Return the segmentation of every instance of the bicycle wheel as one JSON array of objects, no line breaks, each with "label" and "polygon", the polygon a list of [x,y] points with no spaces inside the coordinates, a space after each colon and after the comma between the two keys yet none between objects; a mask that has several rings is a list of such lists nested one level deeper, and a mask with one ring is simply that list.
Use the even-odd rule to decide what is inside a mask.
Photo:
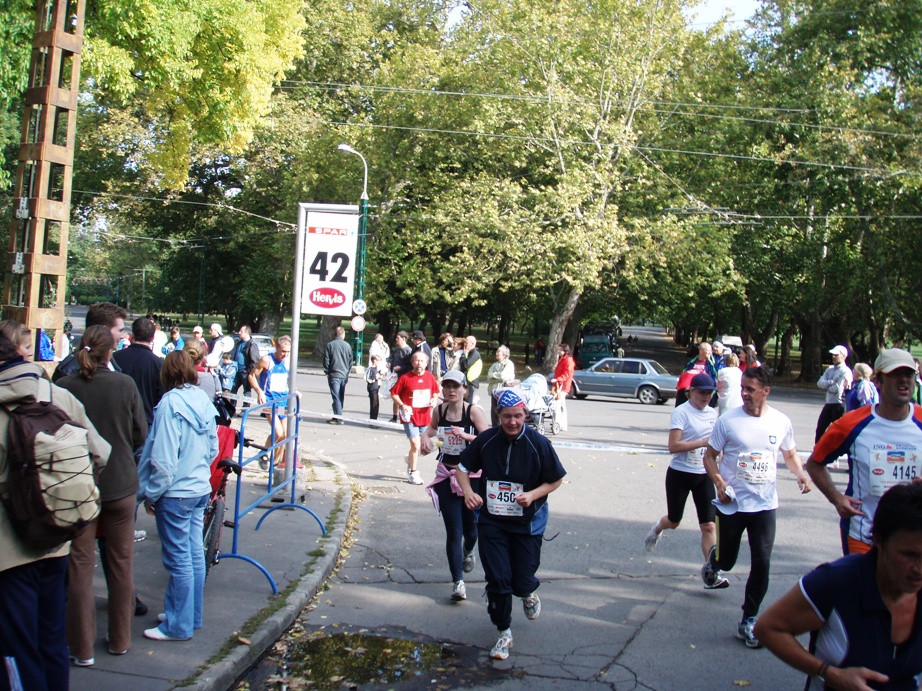
[{"label": "bicycle wheel", "polygon": [[205,553],[206,579],[213,564],[217,563],[217,559],[219,552],[220,539],[226,507],[223,499],[217,498],[212,505],[206,508],[203,540]]}]

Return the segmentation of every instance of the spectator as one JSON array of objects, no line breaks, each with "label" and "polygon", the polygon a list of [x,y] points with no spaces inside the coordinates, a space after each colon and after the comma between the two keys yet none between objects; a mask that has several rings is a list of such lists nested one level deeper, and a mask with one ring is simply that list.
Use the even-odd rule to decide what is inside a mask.
[{"label": "spectator", "polygon": [[[16,664],[23,689],[29,691],[55,691],[68,688],[69,675],[65,617],[66,607],[66,577],[71,543],[67,542],[55,549],[36,548],[24,542],[14,530],[7,516],[5,506],[0,502],[0,658],[11,658]],[[70,392],[51,384],[42,377],[42,367],[23,360],[16,345],[0,332],[0,439],[8,439],[9,414],[5,406],[28,402],[51,400],[73,420],[87,429],[89,450],[97,470],[103,468],[110,454],[110,446],[97,432],[80,403]],[[4,442],[0,447],[0,485],[6,486],[9,468],[8,447]]]},{"label": "spectator", "polygon": [[476,347],[477,341],[473,335],[469,335],[465,338],[464,353],[461,360],[461,369],[465,375],[468,383],[468,391],[466,402],[472,404],[476,403],[476,393],[479,388],[479,378],[482,372],[483,364],[480,353]]},{"label": "spectator", "polygon": [[[395,338],[396,346],[392,354],[391,370],[398,378],[410,370],[410,359],[412,352],[411,347],[407,344],[408,338],[407,332],[400,330]],[[393,402],[393,414],[390,422],[395,423],[398,421],[398,405],[396,401]]]},{"label": "spectator", "polygon": [[558,351],[558,362],[552,380],[552,393],[555,397],[557,409],[556,419],[560,425],[561,431],[566,431],[568,427],[566,404],[566,399],[570,392],[576,363],[570,354],[570,345],[560,343]]},{"label": "spectator", "polygon": [[718,371],[717,386],[718,404],[719,414],[722,415],[728,411],[743,405],[741,383],[742,371],[739,367],[739,359],[732,351],[728,351],[723,357],[723,367]]},{"label": "spectator", "polygon": [[[120,343],[125,331],[125,325],[124,321],[128,316],[126,311],[117,305],[109,302],[101,302],[90,305],[85,320],[86,328],[96,325],[102,325],[109,328],[116,343]],[[52,381],[55,382],[62,377],[76,372],[80,368],[73,353],[66,357],[59,364],[52,376]],[[108,366],[115,371],[119,371],[119,365],[111,358]]]},{"label": "spectator", "polygon": [[160,378],[160,371],[163,361],[152,353],[152,341],[155,330],[154,322],[145,317],[134,320],[132,326],[133,342],[129,347],[116,353],[112,356],[121,371],[133,380],[140,394],[144,407],[148,429],[153,421],[153,411],[163,395],[163,390]]},{"label": "spectator", "polygon": [[164,601],[164,619],[158,626],[144,631],[144,637],[157,641],[179,641],[192,639],[194,630],[203,627],[203,594],[205,575],[203,536],[204,510],[210,494],[210,464],[219,452],[215,420],[217,412],[210,398],[195,385],[199,376],[187,350],[170,352],[165,361],[161,373],[165,393],[157,411],[139,466],[140,490],[147,512],[155,516],[162,547],[162,561],[169,575]]},{"label": "spectator", "polygon": [[33,362],[34,346],[31,329],[12,319],[8,319],[0,322],[0,332],[17,347],[17,352],[27,362]]},{"label": "spectator", "polygon": [[323,359],[323,370],[327,378],[332,401],[333,418],[327,420],[329,424],[344,424],[342,417],[345,393],[349,374],[354,362],[352,350],[345,340],[345,330],[340,325],[335,328],[335,337],[326,346]]},{"label": "spectator", "polygon": [[238,331],[240,341],[235,352],[235,361],[237,365],[237,373],[231,391],[236,393],[242,385],[244,395],[249,396],[251,392],[249,377],[250,373],[255,369],[261,357],[258,346],[251,336],[251,328],[243,324]]},{"label": "spectator", "polygon": [[369,418],[376,421],[379,413],[380,393],[380,389],[381,383],[387,375],[381,356],[377,354],[370,355],[370,365],[365,372],[365,378],[369,400]]},{"label": "spectator", "polygon": [[161,347],[161,353],[164,357],[174,350],[182,350],[184,347],[184,340],[181,336],[180,329],[178,326],[173,326],[170,330],[170,336],[168,341]]},{"label": "spectator", "polygon": [[371,357],[374,355],[378,355],[382,364],[387,363],[391,355],[390,348],[384,339],[384,337],[379,331],[375,337],[369,348],[369,363],[371,363]]},{"label": "spectator", "polygon": [[514,365],[509,356],[510,354],[508,347],[501,345],[496,350],[495,354],[496,362],[490,367],[487,377],[490,402],[491,420],[492,425],[495,426],[499,424],[496,406],[496,401],[493,393],[496,388],[505,386],[515,378]]},{"label": "spectator", "polygon": [[853,385],[846,395],[845,403],[846,405],[846,412],[868,405],[873,405],[879,403],[879,396],[878,391],[871,380],[873,372],[870,366],[864,363],[857,363],[853,371],[854,379]]},{"label": "spectator", "polygon": [[[129,374],[109,371],[108,365],[114,346],[112,335],[103,325],[88,327],[83,336],[77,354],[80,371],[59,380],[59,386],[69,391],[84,405],[87,415],[100,434],[111,446],[111,453],[105,468],[98,478],[101,511],[98,520],[104,526],[105,540],[101,541],[108,593],[108,650],[110,654],[121,655],[129,652],[131,637],[131,620],[136,607],[133,574],[136,496],[139,486],[135,453],[144,443],[148,432],[148,422],[142,397]],[[96,606],[93,594],[93,580],[97,520],[72,541],[68,580],[67,627],[69,649],[75,666],[90,666],[94,664],[94,642],[96,638]],[[154,323],[144,317],[137,321],[152,332]],[[147,348],[147,355],[159,365],[148,344],[139,347]],[[144,330],[145,337],[153,336]]]}]

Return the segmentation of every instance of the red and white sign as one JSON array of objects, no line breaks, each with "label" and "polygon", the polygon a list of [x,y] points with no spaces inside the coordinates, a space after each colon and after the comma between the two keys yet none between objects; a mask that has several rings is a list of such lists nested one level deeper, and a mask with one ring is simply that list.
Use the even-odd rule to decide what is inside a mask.
[{"label": "red and white sign", "polygon": [[341,316],[350,316],[352,312],[359,215],[355,214],[307,211],[304,248],[304,275],[302,287],[301,312],[307,314]]},{"label": "red and white sign", "polygon": [[366,326],[366,323],[364,318],[360,316],[355,316],[351,321],[351,326],[352,330],[356,332],[360,332],[364,330]]}]

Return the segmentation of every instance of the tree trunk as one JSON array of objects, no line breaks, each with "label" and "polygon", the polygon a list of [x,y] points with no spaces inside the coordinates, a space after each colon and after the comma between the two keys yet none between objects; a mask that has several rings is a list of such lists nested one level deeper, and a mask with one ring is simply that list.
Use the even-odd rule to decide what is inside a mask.
[{"label": "tree trunk", "polygon": [[781,336],[781,350],[780,359],[776,368],[776,374],[780,376],[788,372],[792,371],[791,355],[795,330],[794,325],[789,325]]},{"label": "tree trunk", "polygon": [[330,342],[335,338],[335,328],[342,324],[342,318],[338,316],[324,316],[321,321],[320,327],[316,343],[313,351],[311,357],[316,360],[322,360],[326,346]]},{"label": "tree trunk", "polygon": [[[551,318],[549,336],[547,342],[546,354],[543,365],[544,369],[555,369],[558,359],[558,347],[563,341],[565,331],[576,308],[581,294],[577,289],[571,287],[564,302]],[[570,342],[571,348],[574,344]]]},{"label": "tree trunk", "polygon": [[277,311],[270,311],[264,312],[260,319],[260,331],[268,334],[275,338],[279,337],[279,331],[282,319],[281,310]]}]

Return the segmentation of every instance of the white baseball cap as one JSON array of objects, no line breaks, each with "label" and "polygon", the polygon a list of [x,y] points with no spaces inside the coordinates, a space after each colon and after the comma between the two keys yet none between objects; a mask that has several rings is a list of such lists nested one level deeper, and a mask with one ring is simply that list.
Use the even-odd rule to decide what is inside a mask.
[{"label": "white baseball cap", "polygon": [[917,368],[914,360],[908,351],[898,348],[884,349],[879,355],[875,362],[874,367],[875,372],[889,373],[901,368],[909,368],[915,371]]},{"label": "white baseball cap", "polygon": [[836,346],[829,350],[828,352],[834,355],[840,355],[844,357],[848,357],[848,349],[844,346],[840,345],[836,345]]}]

